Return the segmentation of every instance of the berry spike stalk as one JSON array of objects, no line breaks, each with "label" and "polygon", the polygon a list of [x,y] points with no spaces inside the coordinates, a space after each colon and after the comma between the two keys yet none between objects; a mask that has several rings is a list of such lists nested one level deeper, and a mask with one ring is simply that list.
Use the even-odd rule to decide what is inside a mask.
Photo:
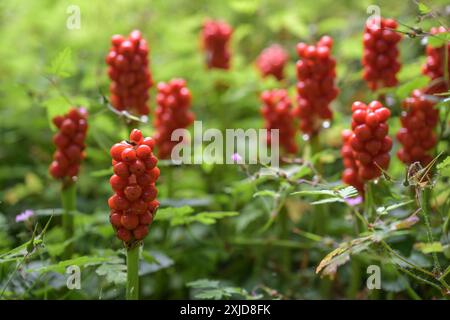
[{"label": "berry spike stalk", "polygon": [[156,116],[155,117],[154,124],[156,131],[155,139],[158,150],[158,158],[162,159],[166,159],[170,158],[173,147],[179,143],[178,141],[172,141],[171,137],[174,130],[178,129],[185,128],[192,124],[195,118],[194,114],[190,111],[192,98],[190,91],[186,86],[186,81],[183,79],[173,79],[168,82],[160,82],[157,87],[158,91],[157,98],[157,108],[155,112]]},{"label": "berry spike stalk", "polygon": [[319,132],[325,120],[330,121],[333,115],[329,105],[337,96],[339,91],[335,85],[336,70],[335,72],[336,61],[331,55],[331,51],[333,43],[332,37],[327,36],[323,36],[315,46],[302,43],[297,44],[297,53],[301,59],[296,63],[298,83],[297,81],[298,105],[294,111],[294,115],[300,118],[300,127],[301,131],[310,137],[316,136]]},{"label": "berry spike stalk", "polygon": [[284,80],[284,68],[289,58],[288,53],[279,45],[272,45],[261,52],[256,61],[256,65],[263,78],[271,75],[279,81]]},{"label": "berry spike stalk", "polygon": [[110,87],[110,98],[112,106],[119,112],[126,111],[132,114],[143,116],[149,114],[150,110],[148,103],[149,95],[148,91],[153,83],[149,67],[149,60],[148,56],[149,50],[146,40],[142,38],[140,31],[135,30],[130,33],[127,39],[121,35],[114,35],[111,40],[112,46],[109,53],[106,57],[106,62],[108,65],[108,75],[111,80]]},{"label": "berry spike stalk", "polygon": [[367,21],[364,32],[363,39],[364,52],[363,53],[362,62],[364,69],[363,77],[372,91],[385,87],[393,87],[397,85],[398,81],[396,75],[400,69],[401,65],[398,58],[399,54],[398,45],[401,39],[401,35],[396,30],[398,25],[396,21],[392,19],[378,18],[373,18]]},{"label": "berry spike stalk", "polygon": [[265,127],[268,131],[267,136],[267,144],[271,145],[271,138],[270,129],[279,129],[279,141],[285,152],[291,154],[295,154],[298,150],[295,140],[295,135],[296,131],[294,125],[292,115],[292,104],[288,95],[287,90],[281,89],[277,89],[273,90],[269,90],[262,92],[261,97],[263,104],[261,111],[265,121]]},{"label": "berry spike stalk", "polygon": [[230,63],[231,53],[229,47],[231,36],[233,32],[232,27],[225,22],[221,21],[208,19],[204,22],[201,37],[202,47],[204,51],[206,60],[206,64],[209,69],[216,68],[228,70],[230,67]]},{"label": "berry spike stalk", "polygon": [[[53,136],[53,142],[57,149],[53,156],[53,161],[49,167],[49,172],[53,178],[61,180],[62,184],[61,198],[64,211],[63,218],[63,226],[66,239],[72,238],[74,233],[73,226],[73,214],[76,209],[76,181],[81,161],[85,158],[85,140],[88,127],[87,118],[87,111],[83,108],[71,108],[67,114],[54,117],[53,124],[58,128],[58,132]],[[71,255],[72,247],[67,247],[67,256]]]},{"label": "berry spike stalk", "polygon": [[122,240],[127,250],[127,287],[126,296],[129,300],[138,298],[139,290],[138,273],[139,249],[149,230],[149,226],[152,222],[160,202],[156,201],[157,191],[155,184],[160,174],[160,170],[157,166],[157,159],[152,152],[155,142],[151,137],[144,138],[140,130],[134,129],[130,134],[130,141],[123,141],[112,146],[110,151],[114,173],[110,179],[111,186],[115,193],[109,198],[108,203],[110,210],[110,221],[118,238]]},{"label": "berry spike stalk", "polygon": [[434,108],[435,102],[429,100],[425,94],[420,90],[415,90],[412,95],[404,100],[402,105],[404,109],[401,116],[401,128],[397,134],[397,139],[402,146],[397,153],[398,158],[404,163],[409,165],[415,162],[420,162],[423,167],[427,166],[433,159],[432,150],[437,145],[437,138],[434,131],[439,119],[439,111]]},{"label": "berry spike stalk", "polygon": [[371,181],[377,178],[382,174],[382,170],[387,170],[390,162],[390,157],[389,152],[392,147],[392,140],[388,135],[389,128],[387,121],[390,116],[390,110],[386,108],[378,101],[373,101],[367,105],[358,101],[352,104],[352,133],[348,139],[348,143],[351,147],[358,174],[354,181],[361,181],[365,182],[365,197],[366,211],[370,218],[373,214],[373,202]]},{"label": "berry spike stalk", "polygon": [[[428,44],[426,48],[426,53],[427,57],[426,62],[422,69],[422,73],[427,76],[432,80],[430,87],[426,92],[430,94],[437,93],[442,93],[448,90],[450,85],[449,83],[450,65],[448,61],[450,58],[450,46],[448,41],[447,44],[440,47],[434,47]],[[435,27],[430,30],[431,36],[438,36],[443,33],[447,33],[449,30],[442,26],[438,28]],[[445,70],[445,66],[447,63],[447,70]]]}]

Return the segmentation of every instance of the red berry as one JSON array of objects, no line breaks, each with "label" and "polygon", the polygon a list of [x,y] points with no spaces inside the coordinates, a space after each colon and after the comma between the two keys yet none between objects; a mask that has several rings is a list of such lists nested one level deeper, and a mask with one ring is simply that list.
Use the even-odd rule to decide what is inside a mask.
[{"label": "red berry", "polygon": [[144,213],[146,214],[139,215],[139,224],[144,225],[148,225],[152,223],[153,219],[153,217],[151,213]]},{"label": "red berry", "polygon": [[121,155],[124,150],[128,147],[128,145],[123,143],[119,143],[113,145],[110,150],[110,154],[113,159],[117,161],[121,161],[122,160]]},{"label": "red berry", "polygon": [[137,144],[141,143],[143,136],[141,131],[137,129],[133,129],[130,134],[130,141],[131,141]]},{"label": "red berry", "polygon": [[127,164],[123,162],[118,162],[118,163],[114,165],[113,170],[116,175],[123,178],[127,178],[130,174],[129,169]]},{"label": "red berry", "polygon": [[135,160],[136,160],[136,153],[134,149],[129,147],[123,150],[121,154],[121,159],[126,162],[131,162]]},{"label": "red berry", "polygon": [[262,76],[266,77],[270,75],[274,76],[278,80],[282,80],[284,77],[284,69],[285,65],[289,58],[288,54],[281,46],[277,45],[273,45],[267,48],[262,51],[257,60],[256,64]]},{"label": "red berry", "polygon": [[132,233],[124,228],[119,228],[116,234],[119,239],[125,242],[129,242],[132,238]]},{"label": "red berry", "polygon": [[121,219],[122,215],[117,211],[112,211],[110,215],[110,222],[114,227],[119,228],[122,226],[121,221]]},{"label": "red berry", "polygon": [[148,227],[145,225],[139,225],[133,232],[134,237],[138,240],[142,240],[148,233]]},{"label": "red berry", "polygon": [[149,159],[152,154],[152,149],[148,146],[144,144],[137,147],[136,152],[137,157],[142,160],[144,160]]},{"label": "red berry", "polygon": [[141,175],[145,173],[145,168],[146,170],[145,164],[140,160],[136,160],[136,161],[130,164],[129,168],[131,173],[135,174],[137,176]]},{"label": "red berry", "polygon": [[132,202],[136,200],[141,196],[142,192],[142,190],[140,186],[138,185],[128,185],[124,190],[125,195],[128,200]]},{"label": "red berry", "polygon": [[124,228],[128,230],[132,230],[136,228],[139,224],[139,217],[135,214],[125,214],[121,216],[121,224]]}]

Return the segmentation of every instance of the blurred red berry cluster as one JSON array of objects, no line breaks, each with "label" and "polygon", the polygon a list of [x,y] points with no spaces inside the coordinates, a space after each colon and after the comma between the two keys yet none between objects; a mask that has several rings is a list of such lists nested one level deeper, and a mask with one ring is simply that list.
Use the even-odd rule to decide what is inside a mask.
[{"label": "blurred red berry cluster", "polygon": [[172,141],[171,136],[173,131],[180,128],[185,128],[192,124],[195,118],[194,114],[190,110],[192,97],[184,79],[171,79],[168,83],[162,82],[158,83],[157,104],[155,115],[154,125],[156,130],[155,138],[158,151],[158,157],[162,159],[167,159],[170,157],[173,147],[180,142],[178,141]]},{"label": "blurred red berry cluster", "polygon": [[[449,51],[448,52],[448,56],[450,56],[450,45],[438,47],[434,47],[428,44],[426,48],[426,53],[427,57],[426,62],[422,69],[422,73],[430,78],[434,82],[427,91],[427,93],[440,93],[448,91],[448,83],[446,83],[444,78],[445,60],[445,50]],[[440,34],[449,32],[445,27],[441,26],[442,27],[435,27],[431,28],[430,32],[432,36],[437,36]],[[448,70],[446,71],[450,74],[450,64],[447,64]]]},{"label": "blurred red berry cluster", "polygon": [[281,46],[277,45],[272,45],[261,52],[257,59],[256,64],[262,76],[265,77],[270,75],[274,76],[278,80],[284,79],[284,68],[289,58],[288,54]]},{"label": "blurred red berry cluster", "polygon": [[[280,145],[284,148],[287,153],[295,154],[298,149],[295,140],[295,135],[296,131],[292,119],[292,104],[288,95],[287,90],[281,89],[275,89],[262,92],[261,97],[263,104],[261,111],[265,121],[265,128],[269,130],[274,129],[279,129],[279,139]],[[272,144],[270,130],[267,135],[267,141],[268,145]]]},{"label": "blurred red berry cluster", "polygon": [[209,69],[210,68],[230,69],[230,64],[231,53],[230,51],[229,44],[233,30],[232,27],[225,22],[213,20],[206,20],[203,25],[201,40],[202,40],[202,44],[206,57],[206,63]]},{"label": "blurred red berry cluster", "polygon": [[58,132],[53,136],[53,142],[57,148],[53,156],[53,162],[50,164],[49,171],[54,178],[59,179],[66,177],[71,178],[78,175],[81,160],[85,158],[85,140],[88,127],[87,118],[87,111],[83,108],[71,108],[67,114],[60,116],[53,117],[53,124],[58,128]]},{"label": "blurred red berry cluster", "polygon": [[132,113],[140,115],[148,115],[150,111],[148,103],[149,96],[148,89],[152,86],[153,82],[149,68],[149,61],[148,56],[149,50],[146,41],[138,30],[134,30],[130,34],[127,39],[121,35],[114,35],[112,38],[112,46],[109,53],[106,58],[106,62],[109,66],[108,70],[108,74],[112,82],[110,84],[111,103],[113,107],[120,111],[126,110]]},{"label": "blurred red berry cluster", "polygon": [[342,143],[341,154],[343,158],[344,170],[342,174],[342,178],[343,182],[354,187],[361,193],[363,193],[364,187],[364,181],[359,177],[358,172],[358,166],[356,162],[350,142],[353,135],[352,131],[348,129],[342,131]]},{"label": "blurred red berry cluster", "polygon": [[339,91],[335,85],[336,71],[335,72],[336,61],[331,55],[331,51],[333,44],[332,38],[328,36],[323,36],[315,46],[302,43],[297,44],[297,52],[300,59],[296,65],[298,83],[297,81],[298,104],[294,111],[294,115],[300,118],[300,128],[302,132],[311,136],[318,133],[324,120],[331,120],[333,116],[330,104],[337,96]]},{"label": "blurred red berry cluster", "polygon": [[157,189],[155,184],[161,172],[157,166],[157,160],[152,151],[156,141],[149,137],[144,138],[140,130],[134,129],[130,134],[130,141],[123,141],[112,146],[110,152],[112,159],[114,175],[111,176],[110,181],[111,186],[115,194],[109,198],[108,203],[110,210],[110,221],[116,232],[117,237],[129,245],[138,240],[142,240],[148,233],[148,227],[152,222],[159,203],[156,199],[157,195]]},{"label": "blurred red berry cluster", "polygon": [[419,162],[424,166],[430,163],[433,158],[430,152],[437,143],[437,139],[434,130],[438,122],[439,116],[438,110],[434,109],[434,102],[429,100],[423,92],[419,90],[415,90],[412,95],[403,101],[403,105],[404,111],[401,116],[401,122],[402,126],[397,134],[397,139],[402,145],[397,154],[399,159],[406,164],[410,164],[415,162]]},{"label": "blurred red berry cluster", "polygon": [[357,166],[359,179],[365,181],[375,179],[381,175],[381,170],[387,170],[390,162],[389,152],[392,147],[392,140],[388,135],[389,128],[387,121],[390,116],[390,110],[386,108],[378,101],[373,101],[367,105],[358,101],[353,103],[352,108],[352,134],[348,140],[353,152],[353,156]]},{"label": "blurred red berry cluster", "polygon": [[397,74],[401,67],[399,56],[398,44],[401,39],[401,35],[396,31],[397,23],[394,19],[372,18],[366,24],[363,37],[363,44],[364,48],[362,62],[364,69],[363,76],[367,83],[370,89],[374,91],[383,87],[392,87],[398,84]]}]

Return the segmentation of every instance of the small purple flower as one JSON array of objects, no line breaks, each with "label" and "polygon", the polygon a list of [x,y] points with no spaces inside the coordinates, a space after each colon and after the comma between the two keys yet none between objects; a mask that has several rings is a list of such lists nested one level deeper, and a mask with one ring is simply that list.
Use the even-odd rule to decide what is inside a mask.
[{"label": "small purple flower", "polygon": [[22,222],[27,220],[34,215],[34,213],[33,211],[28,209],[16,216],[15,221],[18,222]]},{"label": "small purple flower", "polygon": [[237,153],[235,153],[231,156],[231,160],[234,162],[232,163],[240,163],[242,161],[242,157]]},{"label": "small purple flower", "polygon": [[345,201],[351,206],[355,206],[360,204],[364,201],[363,200],[362,196],[356,196],[358,197],[346,198]]}]

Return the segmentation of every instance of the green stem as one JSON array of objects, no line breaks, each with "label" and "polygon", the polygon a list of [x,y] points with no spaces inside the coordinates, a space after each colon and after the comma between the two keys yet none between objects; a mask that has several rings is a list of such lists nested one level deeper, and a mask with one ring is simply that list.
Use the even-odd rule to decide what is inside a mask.
[{"label": "green stem", "polygon": [[[74,214],[76,210],[76,183],[72,182],[67,184],[63,184],[61,194],[61,198],[63,209],[62,223],[64,231],[66,241],[73,238],[74,234]],[[71,257],[73,250],[73,246],[71,242],[67,247],[65,253],[65,257]]]},{"label": "green stem", "polygon": [[368,220],[373,222],[375,219],[375,212],[373,194],[373,184],[371,181],[367,181],[366,185],[365,186],[364,207],[364,211]]},{"label": "green stem", "polygon": [[126,299],[128,300],[137,300],[139,297],[139,253],[140,245],[136,245],[135,247],[127,249],[127,276]]},{"label": "green stem", "polygon": [[[432,230],[429,218],[430,209],[431,189],[426,187],[420,191],[418,191],[422,193],[420,194],[421,200],[421,210],[427,230],[427,233],[428,241],[431,245],[433,242],[433,237]],[[439,272],[440,274],[441,269],[438,258],[436,252],[432,253],[434,264],[434,270]]]}]

